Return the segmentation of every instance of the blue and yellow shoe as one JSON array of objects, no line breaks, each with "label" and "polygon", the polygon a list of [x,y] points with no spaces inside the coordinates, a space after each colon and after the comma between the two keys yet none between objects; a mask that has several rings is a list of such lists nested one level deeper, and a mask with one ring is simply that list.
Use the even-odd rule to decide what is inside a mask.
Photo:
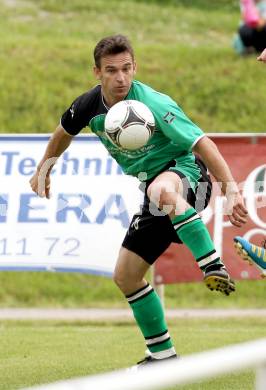
[{"label": "blue and yellow shoe", "polygon": [[254,264],[261,272],[261,276],[266,279],[266,246],[264,241],[263,246],[264,247],[257,246],[251,243],[243,238],[239,236],[238,236],[234,238],[234,245],[238,254],[245,260],[247,261],[252,265]]}]

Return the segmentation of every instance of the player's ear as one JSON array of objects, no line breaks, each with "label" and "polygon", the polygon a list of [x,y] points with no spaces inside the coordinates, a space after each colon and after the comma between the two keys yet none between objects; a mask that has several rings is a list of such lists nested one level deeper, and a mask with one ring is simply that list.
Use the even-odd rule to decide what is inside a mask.
[{"label": "player's ear", "polygon": [[133,74],[135,75],[137,71],[137,65],[135,61],[133,63]]},{"label": "player's ear", "polygon": [[94,74],[96,78],[96,79],[100,80],[101,78],[101,73],[100,69],[96,66],[94,66],[93,69]]}]

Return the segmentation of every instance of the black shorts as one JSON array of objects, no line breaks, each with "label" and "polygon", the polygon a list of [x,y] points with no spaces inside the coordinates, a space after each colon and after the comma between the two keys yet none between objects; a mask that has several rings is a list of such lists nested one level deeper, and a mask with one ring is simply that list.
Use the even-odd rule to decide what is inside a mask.
[{"label": "black shorts", "polygon": [[[147,195],[147,189],[149,185],[154,179],[154,177],[146,182],[141,184],[140,188],[143,188],[145,192],[144,201],[141,211],[133,216],[132,220],[123,241],[122,246],[140,256],[149,264],[153,264],[158,257],[165,251],[172,242],[177,243],[182,243],[176,232],[168,215],[157,209],[156,205],[151,202]],[[188,180],[183,173],[175,169],[174,172],[182,179],[184,190],[183,196],[190,205],[195,208],[197,212],[201,212],[208,204],[211,196],[212,186],[211,180],[206,167],[200,159],[196,158],[196,162],[200,169],[201,175],[194,192],[191,188]],[[174,171],[170,167],[176,164],[174,160],[162,171]]]}]

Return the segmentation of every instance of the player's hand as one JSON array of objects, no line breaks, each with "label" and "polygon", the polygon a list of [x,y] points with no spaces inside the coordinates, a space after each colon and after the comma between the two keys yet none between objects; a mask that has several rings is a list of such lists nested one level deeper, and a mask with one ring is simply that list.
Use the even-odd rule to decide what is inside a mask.
[{"label": "player's hand", "polygon": [[32,177],[29,182],[32,189],[37,195],[41,197],[46,197],[48,200],[50,197],[50,176],[48,175],[45,177],[41,175],[40,171],[37,170],[35,174]]},{"label": "player's hand", "polygon": [[241,227],[247,222],[248,212],[245,206],[243,198],[240,193],[232,193],[227,195],[227,203],[225,209],[225,214],[229,216],[228,217],[230,221],[233,225],[237,227]]},{"label": "player's hand", "polygon": [[257,58],[258,61],[266,62],[266,49],[263,50],[263,51]]}]

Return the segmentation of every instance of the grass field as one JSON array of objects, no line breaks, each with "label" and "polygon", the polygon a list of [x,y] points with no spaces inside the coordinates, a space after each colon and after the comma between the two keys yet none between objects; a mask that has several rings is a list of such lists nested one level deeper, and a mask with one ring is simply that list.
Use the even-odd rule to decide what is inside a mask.
[{"label": "grass field", "polygon": [[[92,323],[82,322],[78,323],[54,322],[7,322],[0,323],[0,337],[1,341],[0,358],[0,390],[12,390],[41,383],[46,383],[73,377],[84,376],[130,366],[143,357],[144,349],[142,337],[136,327],[130,323]],[[247,319],[217,320],[210,320],[184,319],[170,322],[169,327],[177,350],[182,356],[193,353],[221,347],[227,345],[265,337],[266,319],[256,318]],[[243,373],[236,373],[202,383],[182,387],[183,390],[249,390],[254,389],[254,373],[250,370]]]},{"label": "grass field", "polygon": [[[74,308],[81,307],[83,308],[94,307],[102,308],[107,307],[128,307],[127,302],[112,280],[104,277],[87,275],[86,274],[56,273],[2,272],[0,275],[0,307],[65,307]],[[236,285],[236,292],[228,297],[224,296],[217,292],[210,292],[203,283],[186,283],[170,285],[165,285],[165,303],[167,308],[265,308],[265,280],[258,280],[254,281],[239,281]]]},{"label": "grass field", "polygon": [[[128,304],[112,280],[104,277],[82,274],[58,273],[1,272],[0,275],[0,307],[67,307],[71,308],[84,307],[128,307]],[[265,308],[265,280],[254,280],[252,281],[239,281],[236,285],[236,292],[228,297],[224,296],[219,293],[208,290],[203,283],[185,283],[169,285],[165,285],[165,304],[168,309],[191,308]]]},{"label": "grass field", "polygon": [[237,0],[168,0],[160,1],[108,0],[95,0],[91,2],[84,0],[1,0],[1,19],[0,30],[1,44],[0,57],[1,65],[0,84],[1,88],[0,131],[16,133],[50,132],[54,130],[62,113],[76,97],[95,84],[91,69],[93,64],[92,51],[97,41],[108,34],[121,33],[128,35],[134,44],[138,64],[138,79],[172,96],[181,106],[188,115],[207,132],[265,132],[266,112],[264,108],[266,67],[256,61],[255,57],[239,58],[232,49],[232,39],[239,22],[239,10]]}]

